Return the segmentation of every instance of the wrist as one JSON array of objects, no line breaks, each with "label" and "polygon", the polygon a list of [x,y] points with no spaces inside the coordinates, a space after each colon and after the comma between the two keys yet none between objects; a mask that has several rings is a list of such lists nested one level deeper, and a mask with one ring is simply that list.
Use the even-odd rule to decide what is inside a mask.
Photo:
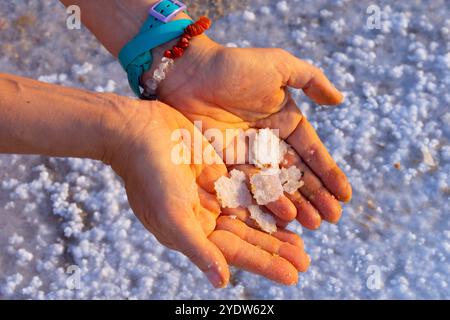
[{"label": "wrist", "polygon": [[[195,69],[207,63],[222,46],[212,40],[204,34],[197,37],[192,38],[189,46],[186,50],[183,56],[175,60],[174,64],[167,74],[166,79],[161,82],[158,87],[158,93],[166,92],[168,88],[181,86],[185,81],[189,80],[194,73]],[[150,69],[144,73],[141,79],[141,83],[144,84],[153,78],[154,71],[158,68],[165,51],[173,47],[180,39],[176,39],[154,49],[153,52],[153,63]]]},{"label": "wrist", "polygon": [[137,100],[113,94],[102,94],[104,98],[103,100],[104,104],[102,108],[101,107],[102,113],[99,123],[99,128],[101,139],[101,152],[96,160],[100,160],[108,165],[112,165],[115,159],[120,153],[124,146],[131,138],[130,127],[135,125],[134,120],[137,116],[137,113],[139,109],[139,100]]},{"label": "wrist", "polygon": [[102,143],[103,147],[100,161],[111,166],[121,177],[125,177],[129,167],[129,162],[133,154],[141,154],[148,145],[152,141],[151,137],[143,138],[143,133],[150,127],[155,127],[155,132],[158,132],[158,126],[164,126],[164,119],[160,119],[160,110],[163,106],[158,101],[144,101],[115,95],[111,94],[107,99],[108,107],[102,118],[101,130],[103,139]]}]

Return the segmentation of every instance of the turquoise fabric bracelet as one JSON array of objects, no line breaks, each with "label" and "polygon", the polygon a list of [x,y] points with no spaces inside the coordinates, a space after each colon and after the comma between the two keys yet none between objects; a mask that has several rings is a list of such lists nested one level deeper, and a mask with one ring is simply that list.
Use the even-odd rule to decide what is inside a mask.
[{"label": "turquoise fabric bracelet", "polygon": [[[140,87],[140,78],[144,72],[150,69],[152,62],[152,55],[151,50],[161,45],[179,37],[184,33],[185,28],[193,23],[193,21],[188,19],[182,19],[169,22],[146,30],[143,27],[140,34],[139,34],[124,47],[119,54],[119,60],[122,66],[127,73],[130,86],[137,96],[142,98],[142,95]],[[150,15],[149,20],[155,19]],[[147,23],[144,27],[148,26]]]},{"label": "turquoise fabric bracelet", "polygon": [[193,23],[193,20],[184,19],[176,20],[160,26],[154,29],[145,32],[138,35],[123,48],[119,54],[119,60],[123,68],[126,70],[130,63],[131,63],[140,55],[150,50],[174,39],[181,36],[183,34],[186,27]]}]

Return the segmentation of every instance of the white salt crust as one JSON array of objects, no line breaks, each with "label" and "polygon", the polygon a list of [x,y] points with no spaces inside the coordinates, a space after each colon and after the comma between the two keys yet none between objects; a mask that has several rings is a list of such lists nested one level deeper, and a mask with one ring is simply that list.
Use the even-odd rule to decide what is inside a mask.
[{"label": "white salt crust", "polygon": [[[285,287],[246,272],[233,272],[234,284],[223,290],[213,290],[200,272],[184,257],[161,246],[142,226],[129,209],[122,184],[110,169],[95,161],[72,159],[46,159],[39,157],[0,155],[0,297],[7,299],[245,299],[449,299],[450,226],[448,193],[450,177],[450,92],[450,11],[445,0],[424,1],[346,0],[286,1],[289,12],[279,12],[273,0],[251,0],[248,9],[256,14],[255,21],[243,21],[240,11],[214,22],[209,35],[221,43],[242,47],[281,47],[322,68],[346,97],[344,104],[336,109],[324,109],[313,104],[300,92],[293,92],[293,98],[314,126],[336,160],[350,178],[354,191],[352,201],[344,206],[343,218],[338,225],[323,224],[318,232],[303,231],[297,224],[290,227],[301,234],[313,262],[296,287]],[[109,80],[116,81],[116,93],[132,95],[122,69],[86,30],[65,30],[60,22],[66,17],[64,8],[55,0],[6,1],[0,16],[11,23],[27,12],[35,13],[39,22],[18,38],[14,26],[1,31],[2,43],[9,43],[0,56],[0,70],[25,76],[47,78],[53,82],[93,90],[98,86],[106,87]],[[367,29],[367,7],[379,4],[382,13],[380,29]],[[67,285],[71,265],[79,266],[81,285],[78,290],[70,290]],[[71,71],[72,64],[82,66],[87,61],[94,68],[82,78]],[[16,252],[22,248],[34,257],[22,266]],[[424,162],[423,146],[427,147],[436,166],[431,167]],[[31,41],[37,34],[42,41],[38,46]],[[380,287],[373,285],[378,274]]]}]

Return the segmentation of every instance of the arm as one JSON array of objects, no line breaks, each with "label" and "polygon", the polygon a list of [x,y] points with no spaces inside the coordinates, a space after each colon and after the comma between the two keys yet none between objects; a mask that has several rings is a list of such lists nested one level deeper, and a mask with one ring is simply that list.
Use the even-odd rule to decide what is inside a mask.
[{"label": "arm", "polygon": [[[60,0],[65,6],[78,5],[81,10],[81,16],[83,23],[96,37],[110,53],[116,57],[123,46],[133,38],[137,34],[147,18],[149,8],[158,1],[154,0],[84,0]],[[179,13],[175,19],[181,19],[190,17],[183,13]]]},{"label": "arm", "polygon": [[[186,130],[193,135],[194,125],[175,110],[159,102],[140,101],[109,94],[100,94],[48,84],[37,81],[0,73],[0,153],[40,154],[49,156],[90,158],[103,161],[110,165],[124,181],[130,206],[143,224],[161,243],[186,255],[203,271],[215,287],[226,286],[229,278],[228,263],[262,275],[284,284],[295,284],[298,279],[297,271],[305,271],[310,263],[299,237],[281,229],[272,236],[253,229],[236,219],[225,218],[219,219],[220,209],[214,191],[214,182],[221,176],[226,174],[226,167],[222,164],[192,166],[187,164],[175,165],[172,160],[172,149],[179,143],[170,137],[175,130]],[[208,145],[204,139],[204,148]],[[238,214],[230,210],[231,215]]]},{"label": "arm", "polygon": [[100,95],[80,90],[51,85],[33,80],[6,74],[0,74],[0,153],[37,154],[65,157],[83,157],[101,160],[106,156],[106,138],[114,134],[116,129],[112,129],[119,124],[116,119],[119,112],[118,101],[115,96],[107,94]]},{"label": "arm", "polygon": [[[306,185],[292,202],[307,218],[300,222],[309,229],[317,229],[323,219],[336,224],[343,211],[338,201],[350,201],[352,191],[348,179],[330,155],[315,131],[289,94],[288,87],[302,89],[307,96],[318,104],[334,105],[342,102],[343,96],[330,82],[319,69],[303,61],[280,49],[226,48],[209,39],[206,34],[192,39],[189,47],[181,59],[177,59],[173,68],[158,89],[158,99],[177,109],[192,121],[201,120],[205,131],[210,128],[222,130],[229,128],[267,128],[280,129],[280,136],[293,146],[296,154],[290,161],[305,173]],[[156,0],[141,0],[113,1],[99,0],[93,1],[81,0],[75,1],[61,0],[66,4],[78,4],[81,8],[83,21],[111,53],[116,55],[123,46],[135,36],[146,18],[148,9]],[[164,51],[173,45],[170,43],[153,50],[154,61],[159,61]],[[143,75],[142,83],[153,76],[153,68]],[[153,63],[152,68],[156,67],[157,63]]]}]

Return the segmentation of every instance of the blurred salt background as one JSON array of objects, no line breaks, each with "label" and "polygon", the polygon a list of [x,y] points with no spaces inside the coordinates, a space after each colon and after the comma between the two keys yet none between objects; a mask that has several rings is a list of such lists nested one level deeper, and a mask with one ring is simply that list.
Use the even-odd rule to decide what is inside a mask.
[{"label": "blurred salt background", "polygon": [[[216,40],[229,46],[281,47],[321,67],[347,97],[343,106],[332,110],[314,106],[298,92],[295,97],[303,112],[309,117],[335,158],[350,177],[354,192],[353,201],[345,206],[342,221],[337,225],[324,224],[317,232],[305,231],[296,225],[292,228],[301,233],[313,262],[296,287],[284,287],[242,271],[235,271],[230,286],[224,290],[212,290],[203,276],[186,258],[161,246],[139,223],[128,206],[122,185],[110,169],[97,162],[77,159],[50,159],[37,156],[0,155],[0,298],[63,298],[226,299],[230,298],[305,299],[450,298],[450,207],[449,203],[450,147],[450,3],[446,0],[376,1],[381,11],[380,29],[369,29],[367,21],[371,16],[366,9],[375,2],[367,0],[292,0],[288,1],[250,0],[246,10],[232,12],[216,21],[209,34]],[[86,30],[67,30],[65,9],[56,1],[6,1],[2,2],[0,13],[0,71],[85,89],[131,95],[125,76],[119,66]]]}]

